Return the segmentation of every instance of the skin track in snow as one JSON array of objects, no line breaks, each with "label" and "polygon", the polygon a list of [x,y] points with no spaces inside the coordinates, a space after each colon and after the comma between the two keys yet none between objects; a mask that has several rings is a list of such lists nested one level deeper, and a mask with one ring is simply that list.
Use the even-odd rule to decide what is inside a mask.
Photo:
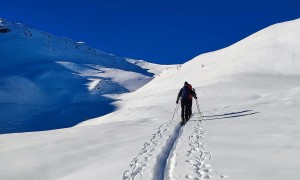
[{"label": "skin track in snow", "polygon": [[176,145],[170,155],[168,159],[167,170],[165,173],[165,179],[171,180],[174,179],[198,179],[196,180],[205,179],[221,179],[225,178],[225,176],[215,171],[212,167],[208,162],[212,159],[212,153],[207,149],[206,145],[203,141],[206,134],[207,133],[204,129],[204,123],[200,116],[193,116],[190,120],[184,127],[182,133],[178,139]]},{"label": "skin track in snow", "polygon": [[153,180],[163,180],[165,176],[167,161],[170,156],[171,153],[174,146],[176,146],[176,142],[179,137],[180,139],[180,136],[182,132],[182,126],[179,124],[177,124],[174,129],[173,133],[170,136],[166,143],[165,148],[164,146],[160,154],[158,155],[155,166],[154,167],[154,175]]},{"label": "skin track in snow", "polygon": [[[144,179],[162,180],[167,179],[180,179],[184,178],[191,179],[210,179],[214,178],[221,179],[225,178],[226,176],[220,174],[212,169],[210,164],[206,163],[212,158],[211,152],[207,150],[205,143],[203,142],[206,132],[204,128],[203,122],[200,116],[193,116],[187,124],[183,126],[179,123],[174,124],[174,121],[170,121],[167,123],[161,125],[157,133],[153,134],[153,138],[148,142],[145,142],[144,147],[136,157],[131,161],[129,169],[124,172],[123,176],[123,180]],[[179,122],[177,118],[175,122]],[[188,167],[188,171],[186,171],[186,167]],[[155,164],[152,166],[148,165]]]},{"label": "skin track in snow", "polygon": [[149,165],[151,164],[155,164],[156,158],[160,153],[159,149],[164,145],[175,126],[176,126],[174,121],[168,121],[168,122],[161,125],[155,133],[153,133],[152,138],[148,141],[144,143],[144,147],[142,149],[136,157],[132,159],[131,163],[129,165],[129,169],[126,170],[123,175],[123,180],[143,179],[143,177],[145,177],[149,178],[153,176],[151,167],[150,166],[151,171],[149,171]]}]

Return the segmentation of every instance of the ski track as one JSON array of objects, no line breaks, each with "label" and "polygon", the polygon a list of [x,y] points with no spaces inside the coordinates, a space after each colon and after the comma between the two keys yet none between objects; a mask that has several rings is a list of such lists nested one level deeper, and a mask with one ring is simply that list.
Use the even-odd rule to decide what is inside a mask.
[{"label": "ski track", "polygon": [[144,143],[144,146],[137,156],[133,159],[129,165],[129,169],[126,170],[123,175],[123,180],[130,180],[143,179],[144,176],[146,178],[144,179],[149,179],[152,175],[152,170],[147,172],[144,172],[149,165],[154,164],[156,159],[155,158],[159,156],[160,152],[159,150],[162,144],[168,140],[165,138],[173,132],[171,131],[175,125],[175,122],[171,121],[168,122],[163,124],[162,124],[158,129],[153,135],[150,141]]},{"label": "ski track", "polygon": [[129,165],[129,169],[126,170],[123,175],[123,180],[152,179],[156,180],[171,179],[192,179],[196,180],[215,179],[222,179],[226,177],[215,171],[208,162],[212,159],[212,153],[208,151],[206,145],[203,141],[207,132],[205,131],[203,122],[200,116],[193,116],[189,122],[185,126],[181,126],[178,120],[168,122],[161,125],[149,141],[144,143],[144,146],[137,156],[133,159]]},{"label": "ski track", "polygon": [[168,159],[170,155],[173,150],[174,145],[176,145],[176,140],[179,138],[182,131],[181,126],[182,128],[181,124],[177,124],[174,129],[173,133],[172,134],[167,141],[166,144],[159,155],[158,155],[155,166],[154,167],[154,175],[153,179],[156,180],[163,180],[165,176],[165,173]]}]

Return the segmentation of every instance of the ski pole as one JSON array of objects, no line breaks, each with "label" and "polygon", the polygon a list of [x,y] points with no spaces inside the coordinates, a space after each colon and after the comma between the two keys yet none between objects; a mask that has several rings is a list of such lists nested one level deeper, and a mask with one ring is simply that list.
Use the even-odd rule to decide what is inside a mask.
[{"label": "ski pole", "polygon": [[173,114],[172,121],[174,121],[174,118],[177,113],[178,107],[179,107],[179,103],[177,103],[175,110]]},{"label": "ski pole", "polygon": [[197,99],[196,98],[197,109],[201,119],[201,117],[202,117],[199,104]]}]

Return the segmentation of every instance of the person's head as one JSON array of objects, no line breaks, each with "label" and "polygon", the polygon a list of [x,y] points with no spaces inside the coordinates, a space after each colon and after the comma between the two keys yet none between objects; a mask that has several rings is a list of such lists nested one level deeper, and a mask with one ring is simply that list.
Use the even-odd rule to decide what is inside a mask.
[{"label": "person's head", "polygon": [[185,81],[184,84],[184,86],[187,86],[188,84],[189,83]]}]

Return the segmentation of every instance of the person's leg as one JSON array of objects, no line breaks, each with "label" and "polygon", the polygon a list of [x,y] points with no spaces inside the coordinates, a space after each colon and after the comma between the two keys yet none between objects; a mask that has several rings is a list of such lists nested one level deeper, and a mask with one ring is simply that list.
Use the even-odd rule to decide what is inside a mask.
[{"label": "person's leg", "polygon": [[192,100],[190,98],[188,101],[188,106],[187,104],[188,108],[188,119],[190,119],[191,115],[191,106]]},{"label": "person's leg", "polygon": [[191,98],[189,106],[189,114],[190,118],[192,115],[192,103],[193,103]]},{"label": "person's leg", "polygon": [[186,123],[187,119],[187,100],[186,99],[182,99],[181,102],[182,111],[181,115],[182,121],[182,125],[184,125]]},{"label": "person's leg", "polygon": [[188,99],[185,104],[185,110],[184,114],[185,116],[185,124],[189,119],[189,106]]},{"label": "person's leg", "polygon": [[181,100],[181,120],[185,119],[184,118],[184,107],[185,105],[183,100]]},{"label": "person's leg", "polygon": [[182,114],[183,124],[185,124],[187,120],[187,117],[188,113],[187,115],[188,107],[188,100],[186,99],[182,99],[181,103],[182,105]]}]

